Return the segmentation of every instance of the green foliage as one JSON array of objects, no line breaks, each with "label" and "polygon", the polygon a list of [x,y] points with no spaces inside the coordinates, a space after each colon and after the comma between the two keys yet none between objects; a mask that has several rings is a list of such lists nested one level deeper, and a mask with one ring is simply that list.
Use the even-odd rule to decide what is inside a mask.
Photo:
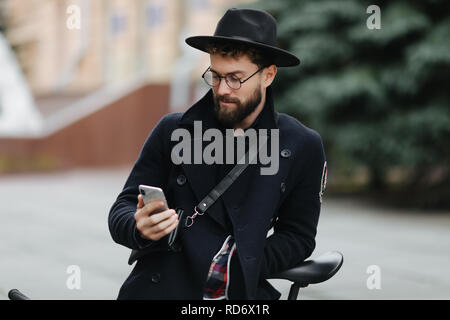
[{"label": "green foliage", "polygon": [[[274,85],[277,95],[277,109],[295,116],[307,125],[320,132],[327,148],[337,158],[347,158],[340,164],[365,165],[372,173],[374,184],[379,183],[384,172],[394,166],[402,166],[414,169],[450,165],[450,15],[450,2],[442,0],[382,1],[374,2],[355,0],[287,0],[283,1],[261,0],[254,5],[271,13],[277,19],[280,46],[300,56],[301,64],[298,68],[279,69],[278,78]],[[369,29],[365,23],[371,14],[365,11],[370,4],[377,4],[381,10],[381,29]],[[334,168],[345,170],[349,168]]]}]

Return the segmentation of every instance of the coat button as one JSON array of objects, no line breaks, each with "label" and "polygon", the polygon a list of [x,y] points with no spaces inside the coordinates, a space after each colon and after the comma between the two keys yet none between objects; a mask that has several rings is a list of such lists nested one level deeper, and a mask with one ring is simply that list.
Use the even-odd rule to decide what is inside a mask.
[{"label": "coat button", "polygon": [[177,178],[177,184],[181,186],[185,184],[186,180],[186,177],[185,176],[181,174],[181,176],[180,174]]},{"label": "coat button", "polygon": [[154,283],[159,283],[160,281],[161,276],[160,275],[159,273],[154,273],[153,275],[152,273],[151,281]]},{"label": "coat button", "polygon": [[284,193],[286,189],[286,184],[283,182],[282,181],[280,188],[282,193]]},{"label": "coat button", "polygon": [[281,156],[284,158],[289,158],[291,155],[291,151],[288,149],[283,149],[281,152]]}]

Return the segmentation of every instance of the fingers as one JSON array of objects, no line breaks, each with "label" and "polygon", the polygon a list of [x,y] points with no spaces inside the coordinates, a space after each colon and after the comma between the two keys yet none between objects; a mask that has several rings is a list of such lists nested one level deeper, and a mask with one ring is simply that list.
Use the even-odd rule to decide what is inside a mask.
[{"label": "fingers", "polygon": [[[150,229],[151,229],[156,233],[163,231],[176,221],[178,217],[176,216],[178,215],[174,214],[172,215],[166,219],[158,223],[151,226]],[[151,218],[147,219],[150,220],[150,219]]]},{"label": "fingers", "polygon": [[140,209],[144,207],[144,205],[143,198],[141,194],[138,195],[138,200],[137,209]]},{"label": "fingers", "polygon": [[159,224],[165,220],[171,218],[172,216],[176,216],[176,214],[175,210],[171,209],[170,209],[157,213],[153,214],[146,219],[146,225],[151,226],[153,226]]},{"label": "fingers", "polygon": [[[177,214],[172,214],[164,220],[162,220],[155,224],[152,223],[150,217],[141,219],[137,224],[137,227],[143,237],[152,240],[158,240],[168,234],[173,230],[174,230],[178,223],[178,218]],[[155,215],[162,216],[168,212],[169,212],[174,210],[167,210],[162,213],[156,214]]]},{"label": "fingers", "polygon": [[154,240],[158,240],[168,234],[175,229],[178,223],[178,216],[174,209],[169,209],[159,212],[158,211],[164,208],[165,204],[163,201],[152,201],[143,206],[143,200],[141,195],[138,195],[138,201],[137,210],[134,216],[136,223],[136,227],[143,238]]},{"label": "fingers", "polygon": [[153,235],[153,239],[151,240],[158,240],[167,235],[175,229],[178,224],[178,219],[175,219],[175,221],[165,229]]},{"label": "fingers", "polygon": [[163,201],[152,201],[145,205],[144,206],[142,201],[142,203],[143,207],[139,208],[140,204],[140,202],[139,198],[143,199],[141,195],[139,195],[138,198],[138,206],[135,215],[136,220],[140,218],[140,217],[144,217],[148,216],[153,212],[161,209],[164,208],[164,204],[165,205]]},{"label": "fingers", "polygon": [[136,225],[138,229],[142,233],[147,232],[145,231],[150,230],[154,233],[160,232],[169,226],[174,220],[178,218],[177,215],[173,209],[169,209],[159,213],[154,214],[150,216],[142,217],[138,217],[136,220]]}]

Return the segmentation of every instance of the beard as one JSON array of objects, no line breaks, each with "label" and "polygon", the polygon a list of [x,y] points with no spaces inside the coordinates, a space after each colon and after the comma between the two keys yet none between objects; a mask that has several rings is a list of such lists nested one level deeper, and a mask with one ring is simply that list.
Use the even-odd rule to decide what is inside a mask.
[{"label": "beard", "polygon": [[[216,118],[224,127],[229,128],[233,128],[234,126],[242,121],[254,111],[261,102],[262,96],[260,89],[257,87],[247,101],[243,103],[237,98],[231,98],[225,95],[223,96],[214,94],[214,113]],[[231,102],[236,103],[234,107],[221,106],[219,101],[226,102]]]}]

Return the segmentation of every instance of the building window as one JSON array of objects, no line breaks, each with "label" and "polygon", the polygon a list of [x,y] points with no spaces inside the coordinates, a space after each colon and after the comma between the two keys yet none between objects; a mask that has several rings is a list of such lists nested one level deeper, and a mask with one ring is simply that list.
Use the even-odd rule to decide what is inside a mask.
[{"label": "building window", "polygon": [[160,27],[160,26],[164,25],[164,21],[165,5],[159,4],[158,5],[155,4],[147,6],[146,10],[146,23],[147,27],[151,29]]},{"label": "building window", "polygon": [[111,17],[111,22],[110,27],[111,25],[111,31],[113,35],[117,35],[125,31],[126,27],[126,16],[122,14],[117,13],[113,13]]}]

